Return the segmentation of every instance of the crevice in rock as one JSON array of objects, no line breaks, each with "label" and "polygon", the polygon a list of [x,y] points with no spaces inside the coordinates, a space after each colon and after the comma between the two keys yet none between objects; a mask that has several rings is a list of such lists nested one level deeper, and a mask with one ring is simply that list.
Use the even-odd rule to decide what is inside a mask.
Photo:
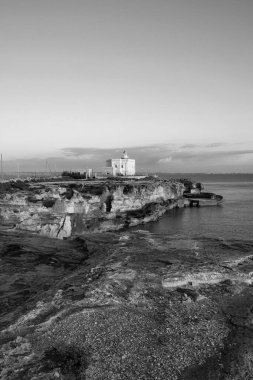
[{"label": "crevice in rock", "polygon": [[106,199],[105,203],[106,205],[106,212],[109,213],[111,211],[112,207],[112,202],[113,198],[112,195],[109,195]]},{"label": "crevice in rock", "polygon": [[60,232],[62,231],[60,230],[63,230],[67,215],[65,215],[64,218],[63,222],[58,231],[56,235],[56,237],[58,237]]}]

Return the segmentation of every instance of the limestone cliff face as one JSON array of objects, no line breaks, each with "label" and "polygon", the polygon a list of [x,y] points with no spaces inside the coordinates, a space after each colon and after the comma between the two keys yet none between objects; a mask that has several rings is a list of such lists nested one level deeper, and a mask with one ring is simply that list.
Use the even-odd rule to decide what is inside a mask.
[{"label": "limestone cliff face", "polygon": [[89,231],[101,231],[116,230],[127,226],[131,226],[157,219],[161,215],[170,208],[183,206],[182,196],[184,187],[180,182],[158,181],[120,181],[95,181],[91,182],[62,184],[58,183],[29,185],[28,189],[16,190],[1,194],[0,203],[0,211],[1,225],[10,228],[26,230],[53,237],[63,238]]},{"label": "limestone cliff face", "polygon": [[182,186],[179,185],[181,184],[163,182],[159,183],[155,183],[145,184],[137,186],[136,185],[128,184],[124,186],[118,186],[112,193],[112,207],[111,211],[114,212],[120,211],[122,212],[135,209],[140,209],[148,203],[157,202],[163,202],[168,200],[177,199],[182,195]]}]

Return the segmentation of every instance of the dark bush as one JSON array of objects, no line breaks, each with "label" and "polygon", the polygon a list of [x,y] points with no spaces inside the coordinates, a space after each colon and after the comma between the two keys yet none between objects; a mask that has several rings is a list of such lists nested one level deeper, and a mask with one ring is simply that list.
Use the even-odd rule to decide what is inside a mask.
[{"label": "dark bush", "polygon": [[71,199],[74,193],[73,189],[72,188],[68,188],[65,194],[65,196],[69,201]]},{"label": "dark bush", "polygon": [[39,200],[35,197],[32,195],[28,195],[27,200],[28,202],[33,203],[37,203]]},{"label": "dark bush", "polygon": [[44,207],[49,208],[53,207],[56,201],[56,199],[43,199],[42,203]]},{"label": "dark bush", "polygon": [[129,192],[133,192],[132,191],[134,187],[134,186],[130,184],[126,184],[123,189],[123,194],[126,194],[124,195],[131,193]]},{"label": "dark bush", "polygon": [[80,379],[80,373],[88,366],[86,357],[83,352],[79,349],[75,347],[69,346],[61,346],[57,348],[54,347],[49,350],[45,352],[44,358],[47,362],[49,368],[53,368],[57,367],[61,369],[63,375],[75,375],[76,379]]},{"label": "dark bush", "polygon": [[5,183],[0,183],[0,192],[2,193],[6,192],[10,192],[11,190],[11,184],[7,182]]},{"label": "dark bush", "polygon": [[19,180],[11,182],[11,184],[12,188],[22,190],[27,190],[29,188],[29,184],[26,182]]},{"label": "dark bush", "polygon": [[73,172],[63,171],[61,175],[63,177],[69,177],[75,179],[85,179],[86,177],[86,173],[82,173],[82,174],[79,172]]}]

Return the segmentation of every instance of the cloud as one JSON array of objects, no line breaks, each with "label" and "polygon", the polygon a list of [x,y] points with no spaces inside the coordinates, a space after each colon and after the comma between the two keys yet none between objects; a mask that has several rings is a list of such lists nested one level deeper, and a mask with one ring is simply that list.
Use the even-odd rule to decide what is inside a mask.
[{"label": "cloud", "polygon": [[75,147],[67,147],[69,148],[65,148],[61,149],[62,152],[64,156],[71,157],[80,157],[88,159],[92,159],[94,157],[94,153],[92,150],[83,148]]},{"label": "cloud", "polygon": [[221,147],[226,145],[226,143],[222,142],[217,142],[213,143],[205,145],[205,147],[210,148],[214,148]]},{"label": "cloud", "polygon": [[[129,147],[127,151],[130,158],[135,158],[136,162],[137,170],[141,172],[147,171],[152,172],[164,171],[171,172],[183,172],[214,171],[218,172],[231,171],[252,171],[253,165],[253,149],[230,149],[223,143],[209,143],[206,147],[192,144],[184,145],[184,147],[170,144],[156,144],[144,146]],[[73,170],[83,171],[90,167],[96,170],[101,170],[105,165],[106,159],[120,157],[125,148],[106,149],[78,147],[66,147],[61,149],[59,156],[52,156],[45,159],[37,158],[7,161],[4,162],[4,170],[17,171],[17,163],[19,161],[20,171],[43,171],[50,170],[54,171]],[[225,149],[218,149],[223,145]]]},{"label": "cloud", "polygon": [[212,142],[214,143],[206,144],[186,144],[181,146],[181,149],[195,149],[212,148],[216,148],[224,146],[228,145],[227,144],[223,142]]},{"label": "cloud", "polygon": [[180,147],[183,149],[189,149],[198,147],[198,145],[194,144],[186,144]]},{"label": "cloud", "polygon": [[168,163],[172,161],[172,157],[171,156],[169,157],[163,158],[159,160],[158,159],[158,163],[163,163],[161,164],[165,163]]},{"label": "cloud", "polygon": [[[111,154],[116,153],[118,157],[119,153],[119,149],[105,149],[95,148],[75,147],[67,147],[61,149],[63,156],[70,157],[78,157],[86,159],[96,159],[97,157],[104,156],[108,154]],[[121,154],[122,153],[124,149],[122,149],[120,153]]]},{"label": "cloud", "polygon": [[170,160],[169,161],[167,157],[158,159],[158,161],[157,162],[161,164],[169,162],[173,160],[174,161],[179,160],[177,161],[193,160],[197,160],[202,161],[209,160],[211,159],[215,161],[227,158],[235,158],[240,156],[249,155],[253,154],[253,150],[230,150],[226,151],[224,150],[218,151],[214,151],[202,150],[200,151],[177,151],[171,152]]}]

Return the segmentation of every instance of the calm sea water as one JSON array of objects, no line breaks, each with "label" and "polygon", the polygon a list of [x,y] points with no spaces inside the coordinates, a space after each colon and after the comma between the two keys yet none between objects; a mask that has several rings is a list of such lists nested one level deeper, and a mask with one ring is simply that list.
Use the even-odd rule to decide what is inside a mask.
[{"label": "calm sea water", "polygon": [[206,237],[230,239],[253,240],[253,181],[239,182],[212,182],[204,183],[205,191],[213,192],[222,195],[224,198],[223,204],[220,206],[193,208],[175,209],[168,212],[157,222],[147,224],[137,228],[147,230],[154,233],[171,234],[169,235],[179,234],[189,238]]}]

